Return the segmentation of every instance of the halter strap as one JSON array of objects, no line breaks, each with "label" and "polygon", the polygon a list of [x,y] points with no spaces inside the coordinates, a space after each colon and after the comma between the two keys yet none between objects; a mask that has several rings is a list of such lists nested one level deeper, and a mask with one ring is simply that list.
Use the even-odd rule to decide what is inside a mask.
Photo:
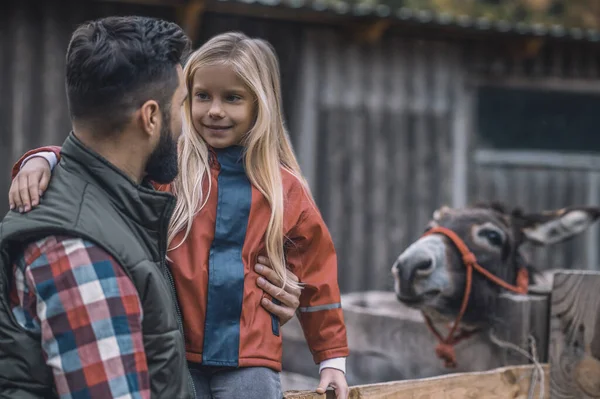
[{"label": "halter strap", "polygon": [[521,267],[518,271],[515,285],[510,284],[491,273],[478,264],[475,256],[468,248],[462,239],[453,231],[444,227],[435,227],[424,233],[422,237],[434,234],[441,234],[447,237],[461,254],[462,261],[466,269],[466,283],[460,310],[447,336],[444,338],[434,326],[429,316],[423,313],[427,326],[437,338],[439,342],[436,348],[436,352],[437,356],[445,361],[445,366],[451,368],[456,367],[456,357],[454,346],[459,342],[471,336],[474,332],[466,332],[462,331],[455,335],[466,310],[468,303],[472,287],[473,269],[497,285],[503,288],[516,293],[525,295],[528,291],[529,278],[527,268]]}]

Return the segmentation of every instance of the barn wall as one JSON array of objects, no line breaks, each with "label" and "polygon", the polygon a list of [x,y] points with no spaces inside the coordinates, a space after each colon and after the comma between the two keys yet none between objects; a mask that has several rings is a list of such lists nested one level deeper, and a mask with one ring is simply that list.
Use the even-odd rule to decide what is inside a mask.
[{"label": "barn wall", "polygon": [[[280,60],[286,118],[297,153],[338,250],[340,284],[344,292],[373,289],[391,289],[389,269],[400,252],[420,235],[433,210],[443,204],[463,205],[476,199],[498,197],[510,202],[519,200],[517,186],[504,189],[503,182],[531,181],[534,172],[518,165],[508,169],[488,165],[477,174],[474,155],[478,145],[475,117],[477,86],[491,81],[503,83],[573,81],[589,90],[589,82],[597,82],[598,58],[585,47],[550,46],[531,59],[500,46],[482,46],[444,39],[427,40],[391,33],[375,44],[358,44],[344,32],[330,28],[291,22],[208,13],[201,23],[200,42],[222,31],[237,30],[265,38],[273,44]],[[10,166],[26,150],[36,146],[62,143],[70,128],[64,91],[64,56],[70,35],[77,24],[91,18],[114,14],[142,14],[174,19],[174,11],[170,8],[103,2],[54,1],[40,2],[26,0],[7,4],[0,16],[0,100],[0,158],[0,209],[6,209]],[[544,190],[562,201],[533,201],[523,204],[532,209],[596,197],[587,194],[588,177],[573,178],[574,171],[552,169],[542,173],[535,184],[523,183],[528,190]],[[579,247],[561,247],[561,256],[551,252],[554,265],[566,268],[583,265],[580,252],[589,250],[593,236],[587,235],[578,240]]]}]

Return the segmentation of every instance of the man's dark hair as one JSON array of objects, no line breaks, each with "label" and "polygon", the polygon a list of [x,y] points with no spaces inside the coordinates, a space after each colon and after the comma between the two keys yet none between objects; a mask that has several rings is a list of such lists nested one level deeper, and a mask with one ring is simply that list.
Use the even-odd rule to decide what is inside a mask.
[{"label": "man's dark hair", "polygon": [[190,40],[176,23],[148,17],[130,16],[128,17],[109,17],[92,21],[79,26],[73,34],[67,50],[66,63],[66,85],[69,108],[72,120],[92,122],[95,129],[107,132],[121,129],[129,120],[131,114],[148,100],[156,100],[164,113],[168,111],[172,97],[178,85],[176,65],[182,64],[190,49]]}]

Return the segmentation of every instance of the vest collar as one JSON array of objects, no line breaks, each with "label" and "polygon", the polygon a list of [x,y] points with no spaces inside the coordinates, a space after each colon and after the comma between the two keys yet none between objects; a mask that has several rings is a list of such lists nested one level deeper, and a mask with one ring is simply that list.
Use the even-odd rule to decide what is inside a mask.
[{"label": "vest collar", "polygon": [[161,231],[165,228],[164,221],[168,224],[174,207],[175,197],[169,193],[156,191],[149,182],[145,181],[138,185],[122,171],[85,145],[71,132],[62,146],[61,153],[61,166],[76,174],[84,174],[93,180],[98,187],[107,192],[114,205],[117,209],[140,225],[150,230]]}]

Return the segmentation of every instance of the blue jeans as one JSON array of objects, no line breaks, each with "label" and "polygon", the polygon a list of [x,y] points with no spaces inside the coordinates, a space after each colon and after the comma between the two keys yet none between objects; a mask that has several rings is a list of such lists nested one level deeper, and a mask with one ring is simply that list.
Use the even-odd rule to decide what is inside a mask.
[{"label": "blue jeans", "polygon": [[190,370],[196,393],[196,399],[282,399],[283,395],[279,373],[271,369],[262,367],[228,368],[203,366],[190,363]]}]

